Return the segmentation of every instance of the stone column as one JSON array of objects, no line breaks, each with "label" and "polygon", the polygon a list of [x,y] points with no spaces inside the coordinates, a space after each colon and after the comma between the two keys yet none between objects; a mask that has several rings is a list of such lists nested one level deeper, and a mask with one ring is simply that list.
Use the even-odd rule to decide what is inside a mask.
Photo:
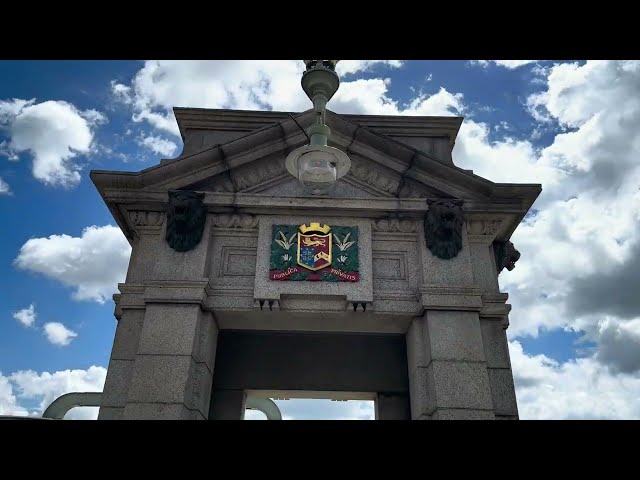
[{"label": "stone column", "polygon": [[218,330],[211,313],[200,309],[207,292],[206,282],[184,282],[171,286],[164,282],[156,287],[147,286],[145,294],[147,304],[139,343],[131,375],[131,382],[123,415],[123,419],[182,419],[205,420],[208,415]]},{"label": "stone column", "polygon": [[508,317],[510,305],[506,304],[509,295],[499,292],[498,274],[492,245],[500,224],[499,220],[472,220],[467,222],[468,237],[474,282],[481,289],[482,297],[482,308],[479,313],[481,331],[493,402],[496,419],[518,419],[518,413],[506,333],[509,324]]},{"label": "stone column", "polygon": [[144,311],[145,305],[143,299],[144,287],[140,285],[129,285],[119,284],[121,294],[115,295],[116,307],[115,315],[118,321],[104,388],[98,420],[122,419],[126,402],[144,318]]},{"label": "stone column", "polygon": [[465,227],[462,233],[463,247],[454,258],[442,259],[435,256],[428,250],[422,232],[419,239],[421,259],[423,267],[423,284],[420,290],[423,315],[412,322],[407,333],[407,349],[411,410],[411,419],[491,419],[495,418],[489,378],[478,312],[482,309],[481,289],[475,285],[472,270],[469,244]]}]

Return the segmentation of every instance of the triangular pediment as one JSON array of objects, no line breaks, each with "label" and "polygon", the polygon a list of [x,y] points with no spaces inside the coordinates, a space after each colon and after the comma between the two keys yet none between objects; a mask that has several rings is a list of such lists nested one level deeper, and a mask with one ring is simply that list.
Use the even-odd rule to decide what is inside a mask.
[{"label": "triangular pediment", "polygon": [[[296,209],[333,208],[342,204],[346,211],[373,216],[403,211],[410,215],[421,215],[427,204],[422,199],[451,198],[463,200],[466,212],[475,215],[494,215],[499,213],[509,216],[502,235],[507,238],[520,222],[541,191],[540,185],[514,184],[497,184],[455,166],[448,155],[459,124],[441,117],[398,119],[391,117],[339,115],[327,110],[326,121],[331,130],[329,144],[347,153],[352,163],[350,171],[338,181],[329,197],[345,199],[343,204],[306,194],[285,168],[285,159],[290,152],[309,143],[306,131],[315,119],[313,110],[294,115],[275,112],[233,112],[233,122],[224,123],[214,111],[200,110],[194,118],[179,126],[186,145],[180,156],[139,172],[91,171],[91,178],[117,222],[130,239],[132,234],[127,218],[129,209],[157,209],[166,203],[168,190],[185,189],[213,193],[205,197],[213,210],[242,208],[260,213]],[[425,141],[425,148],[417,148],[405,140],[411,136],[419,147]],[[437,139],[429,145],[430,138]],[[260,121],[253,121],[258,114]],[[176,118],[184,118],[184,112]]]},{"label": "triangular pediment", "polygon": [[[312,110],[294,116],[276,116],[271,123],[267,123],[227,142],[196,151],[186,149],[178,158],[168,161],[141,173],[148,178],[143,182],[146,189],[191,189],[201,191],[273,195],[306,196],[300,188],[295,187],[295,179],[286,171],[284,161],[289,152],[309,142],[304,132],[315,119]],[[338,183],[331,196],[361,198],[379,197],[416,198],[445,197],[467,199],[485,199],[489,197],[492,183],[454,166],[433,153],[420,150],[354,121],[368,116],[351,116],[347,119],[328,110],[327,123],[332,131],[329,144],[347,152],[352,162],[351,170]],[[159,174],[164,169],[165,175]]]}]

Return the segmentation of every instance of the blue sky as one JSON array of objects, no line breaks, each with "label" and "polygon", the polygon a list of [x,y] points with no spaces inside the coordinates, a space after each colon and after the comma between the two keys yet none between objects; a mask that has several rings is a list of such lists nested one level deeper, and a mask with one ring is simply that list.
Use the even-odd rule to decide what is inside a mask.
[{"label": "blue sky", "polygon": [[[513,309],[508,333],[521,418],[640,418],[640,300],[640,275],[636,275],[640,210],[640,63],[616,61],[343,61],[338,64],[342,85],[327,107],[339,113],[426,115],[460,115],[465,117],[454,151],[454,163],[496,182],[542,183],[544,191],[512,239],[522,256],[514,271],[500,274],[501,289],[509,294]],[[182,146],[171,111],[172,106],[302,111],[310,107],[299,85],[302,61],[225,61],[0,61],[0,217],[5,228],[0,240],[0,405],[0,414],[37,414],[55,397],[70,390],[101,389],[115,330],[111,296],[127,270],[128,247],[88,176],[91,169],[137,171],[178,155]],[[282,402],[285,418],[353,418],[371,415],[371,406],[353,402]],[[96,411],[74,412],[77,418],[92,418]]]}]

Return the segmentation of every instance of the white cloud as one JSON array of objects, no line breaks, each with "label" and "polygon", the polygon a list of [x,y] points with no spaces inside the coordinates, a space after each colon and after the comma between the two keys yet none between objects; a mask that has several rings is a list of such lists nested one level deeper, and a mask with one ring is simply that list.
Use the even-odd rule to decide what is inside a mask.
[{"label": "white cloud", "polygon": [[55,345],[60,346],[68,346],[71,342],[79,334],[65,327],[62,323],[56,322],[49,322],[44,325],[43,329],[46,336],[49,342]]},{"label": "white cloud", "polygon": [[520,419],[640,419],[640,377],[622,374],[614,375],[604,366],[592,358],[582,358],[564,363],[559,363],[543,355],[530,356],[525,354],[520,343],[516,341],[509,344]]},{"label": "white cloud", "polygon": [[492,64],[512,70],[533,63],[537,62],[537,60],[473,60],[469,62],[472,64],[481,66],[485,68]]},{"label": "white cloud", "polygon": [[0,195],[11,195],[12,193],[9,184],[0,177]]},{"label": "white cloud", "polygon": [[23,326],[28,327],[33,326],[37,315],[35,311],[35,308],[33,304],[30,304],[28,308],[22,309],[18,311],[13,313],[13,317],[20,322]]},{"label": "white cloud", "polygon": [[[373,401],[348,400],[349,401],[332,401],[328,399],[291,399],[287,400],[274,400],[280,410],[283,420],[373,420],[375,417],[375,405]],[[265,420],[266,416],[261,412],[253,410],[247,410],[245,413],[245,420]]]},{"label": "white cloud", "polygon": [[14,393],[12,384],[10,383],[10,379],[4,376],[0,373],[0,415],[15,415],[26,416],[29,414],[28,410],[20,406]]},{"label": "white cloud", "polygon": [[366,71],[377,65],[382,65],[393,68],[401,68],[404,62],[397,60],[340,60],[336,67],[336,73],[339,75],[354,74],[359,72]]},{"label": "white cloud", "polygon": [[178,146],[173,142],[167,139],[163,138],[159,136],[148,136],[137,140],[138,144],[147,148],[157,154],[167,157],[173,155]]},{"label": "white cloud", "polygon": [[11,158],[15,158],[17,153],[28,152],[33,156],[32,174],[36,179],[48,185],[70,187],[79,183],[81,166],[76,160],[77,155],[90,153],[94,136],[94,128],[107,120],[104,115],[94,110],[80,111],[73,105],[64,101],[47,101],[35,104],[35,99],[30,100],[14,99],[9,101],[0,101],[0,125],[6,129],[10,138],[7,155]]},{"label": "white cloud", "polygon": [[[306,67],[302,61],[283,60],[237,61],[233,60],[215,61],[147,61],[144,66],[136,75],[130,86],[112,82],[112,91],[114,96],[132,105],[134,112],[132,119],[139,122],[144,121],[159,129],[180,136],[172,111],[173,107],[225,108],[253,110],[271,109],[287,111],[304,111],[312,107],[300,87],[300,78]],[[355,73],[367,70],[376,65],[397,69],[403,64],[399,61],[357,61],[345,60],[338,62],[337,73]],[[337,95],[344,95],[343,90],[349,90],[351,82],[343,82]],[[380,91],[380,86],[369,84],[367,91]]]},{"label": "white cloud", "polygon": [[[12,387],[9,393],[14,399],[38,401],[39,405],[31,414],[39,417],[49,405],[57,398],[64,394],[74,392],[99,392],[103,390],[106,373],[106,369],[98,366],[92,366],[85,370],[80,369],[59,371],[52,373],[46,372],[38,373],[32,370],[15,372],[7,377],[0,376],[0,411],[2,407],[2,391],[3,379]],[[98,408],[83,407],[73,409],[66,415],[65,419],[97,419]],[[22,415],[26,414],[27,409],[14,403],[14,406],[7,409],[5,414]]]},{"label": "white cloud", "polygon": [[66,235],[54,235],[44,238],[34,238],[29,240],[22,246],[14,263],[19,268],[42,274],[75,289],[72,296],[76,300],[92,300],[103,304],[117,289],[117,284],[125,279],[131,248],[121,231],[118,227],[106,225],[102,227],[92,226],[85,228],[79,238]]}]

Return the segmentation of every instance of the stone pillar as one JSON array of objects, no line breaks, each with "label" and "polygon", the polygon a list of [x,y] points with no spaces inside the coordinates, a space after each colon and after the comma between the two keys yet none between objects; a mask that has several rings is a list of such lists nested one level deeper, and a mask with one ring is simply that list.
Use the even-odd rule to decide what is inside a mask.
[{"label": "stone pillar", "polygon": [[424,235],[420,235],[420,251],[423,270],[423,284],[420,289],[423,314],[412,322],[406,335],[411,409],[412,419],[489,419],[495,418],[479,316],[482,305],[481,289],[474,282],[470,244],[465,226],[462,232],[462,249],[452,258],[442,259],[435,256],[427,249]]},{"label": "stone pillar", "polygon": [[218,330],[211,313],[202,311],[201,305],[206,295],[206,282],[186,282],[170,287],[165,282],[160,286],[146,288],[147,305],[132,373],[129,391],[123,414],[123,419],[206,419],[208,414]]},{"label": "stone pillar", "polygon": [[[100,420],[122,419],[127,398],[144,318],[144,303],[134,306],[131,301],[135,296],[135,292],[128,292],[117,296],[118,300],[116,310],[118,321],[115,337],[103,392],[102,400],[98,418]],[[131,302],[122,310],[123,296]],[[126,289],[121,286],[121,291]]]},{"label": "stone pillar", "polygon": [[493,419],[494,415],[489,378],[484,352],[479,318],[477,312],[428,310],[422,318],[414,320],[407,334],[407,349],[412,419]]},{"label": "stone pillar", "polygon": [[218,330],[212,313],[202,309],[209,293],[208,262],[210,219],[206,223],[201,241],[191,251],[179,252],[172,250],[164,239],[164,213],[154,212],[132,211],[127,218],[136,234],[126,282],[119,285],[120,294],[114,296],[116,303],[116,316],[119,320],[99,415],[99,419],[206,419],[208,414]]},{"label": "stone pillar", "polygon": [[508,317],[510,305],[506,304],[509,295],[499,292],[498,273],[492,244],[495,239],[500,222],[495,220],[472,220],[467,222],[468,238],[474,282],[481,289],[482,299],[482,308],[479,313],[481,331],[494,410],[497,419],[518,419],[518,411],[506,333],[509,324]]}]

